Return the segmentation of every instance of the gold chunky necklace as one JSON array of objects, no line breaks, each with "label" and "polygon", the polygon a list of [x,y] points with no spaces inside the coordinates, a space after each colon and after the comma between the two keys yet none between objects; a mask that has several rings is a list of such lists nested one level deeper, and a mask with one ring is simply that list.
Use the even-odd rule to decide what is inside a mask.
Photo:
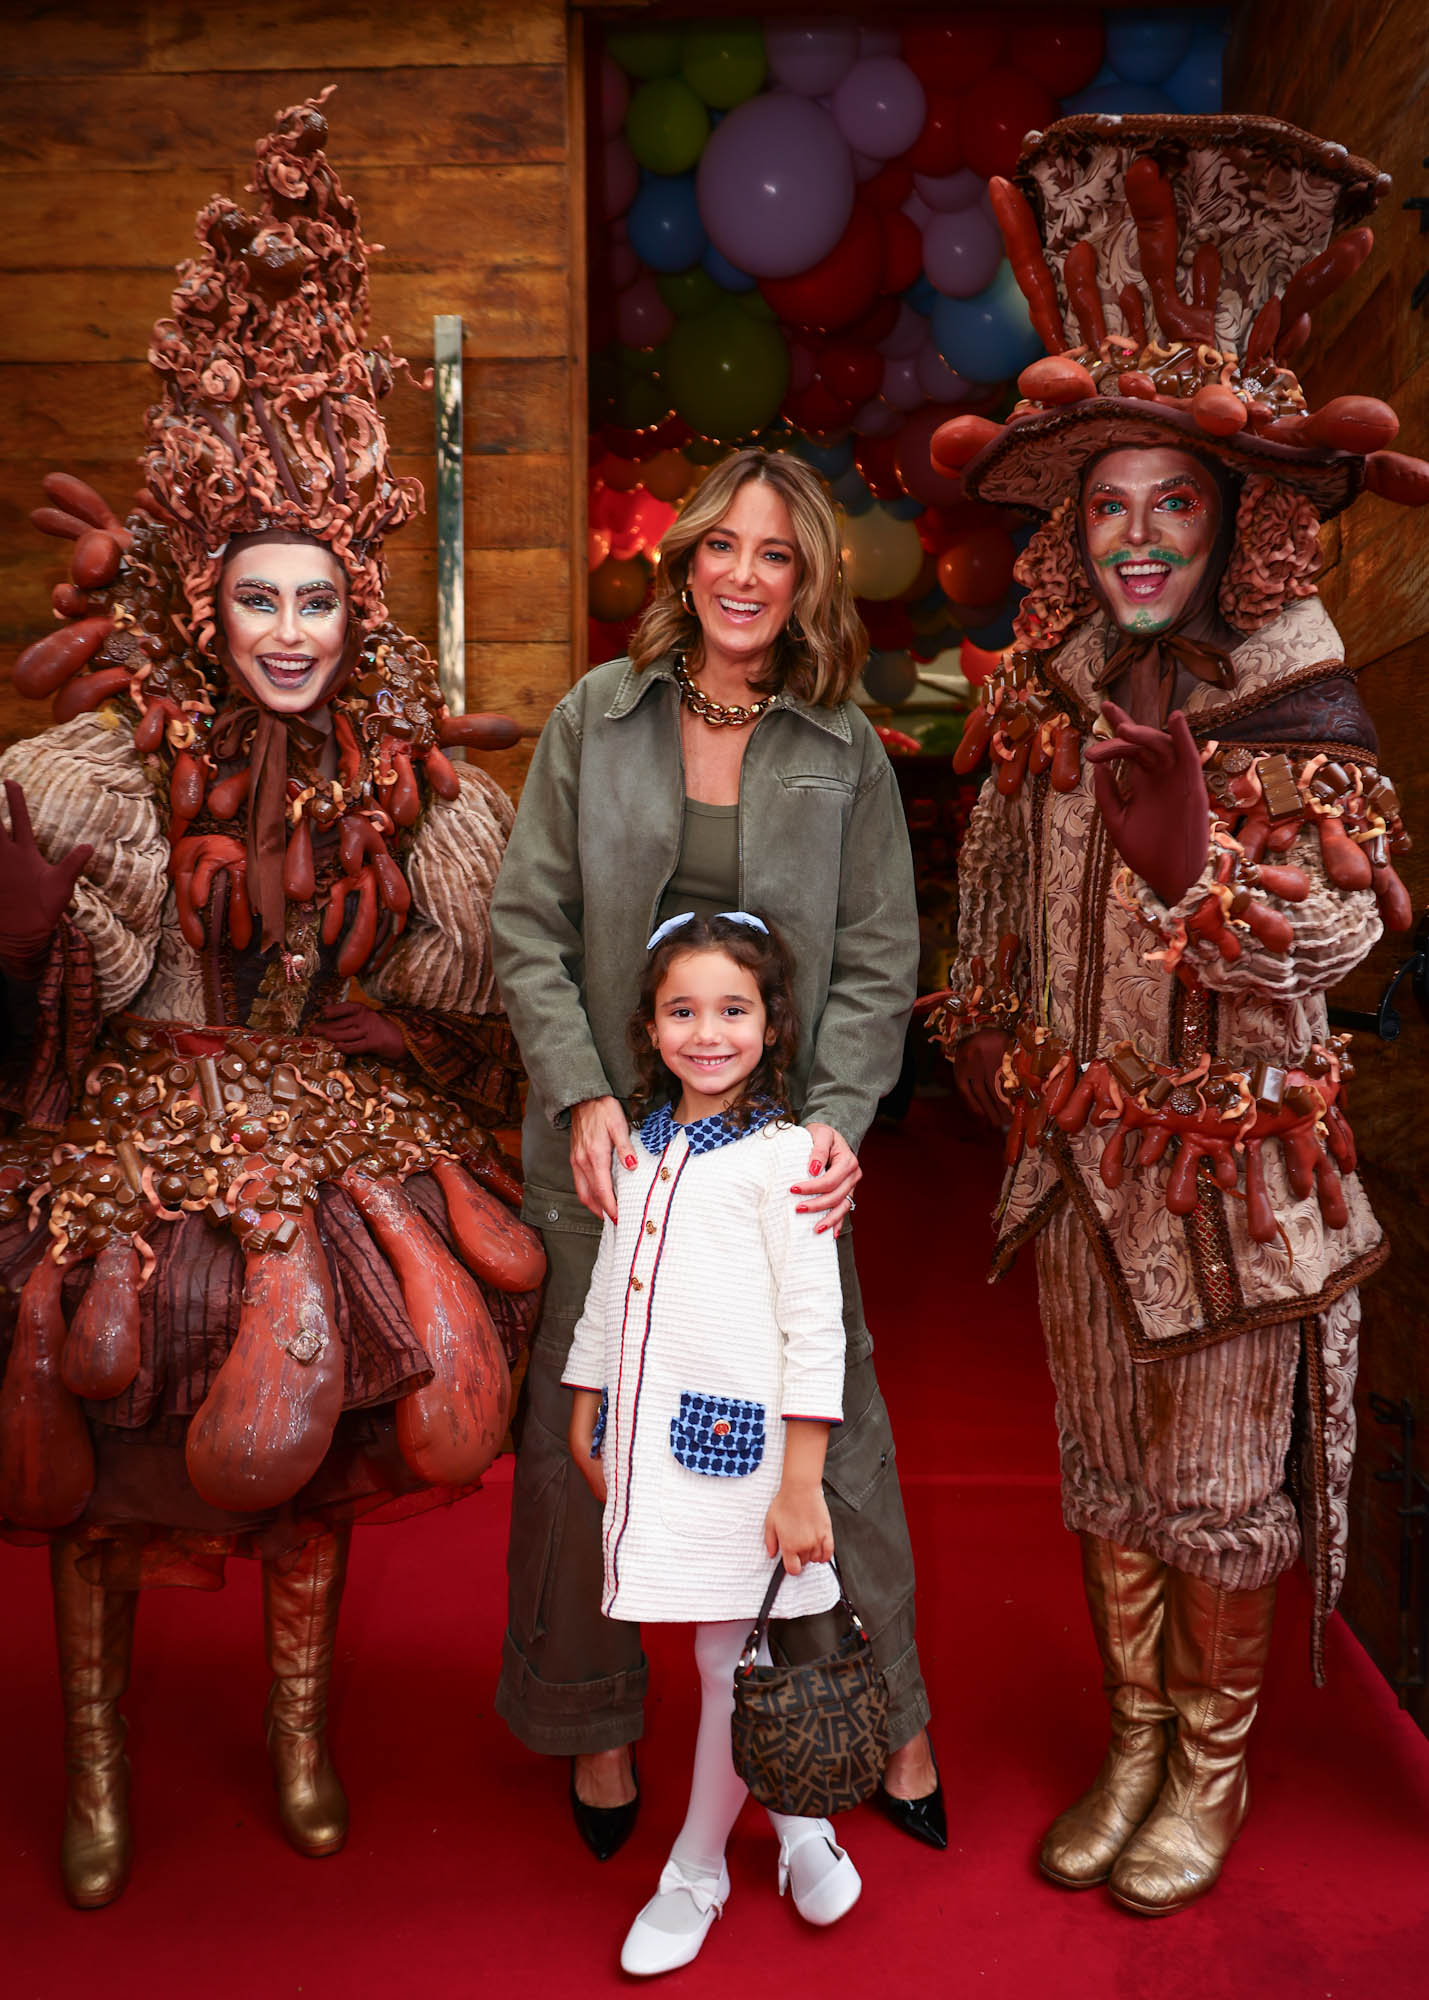
[{"label": "gold chunky necklace", "polygon": [[705,693],[690,676],[682,659],[675,659],[675,670],[681,701],[695,715],[713,726],[744,727],[757,720],[769,707],[774,697],[771,693],[750,706],[721,704]]}]

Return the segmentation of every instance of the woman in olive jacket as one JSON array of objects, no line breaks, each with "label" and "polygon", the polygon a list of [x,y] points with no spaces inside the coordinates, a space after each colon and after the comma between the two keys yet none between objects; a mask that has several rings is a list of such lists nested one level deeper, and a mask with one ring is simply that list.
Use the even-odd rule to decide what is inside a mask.
[{"label": "woman in olive jacket", "polygon": [[[531,1081],[524,1133],[525,1217],[543,1232],[551,1271],[522,1401],[509,1559],[510,1597],[498,1710],[528,1748],[573,1757],[571,1796],[578,1827],[600,1859],[615,1851],[633,1823],[637,1797],[627,1746],[640,1736],[647,1671],[637,1626],[601,1617],[600,1511],[568,1457],[569,1392],[559,1381],[595,1259],[602,1214],[613,1214],[612,1149],[630,1150],[622,1104],[634,1077],[625,1034],[653,929],[680,911],[752,910],[778,925],[793,955],[802,1044],[789,1083],[795,1111],[816,1140],[808,1176],[789,1195],[838,1234],[847,1339],[845,1419],[830,1443],[824,1480],[843,1577],[869,1631],[890,1692],[892,1753],[879,1799],[894,1821],[932,1846],[945,1845],[944,1809],[926,1733],[929,1708],[914,1641],[914,1577],[887,1413],[875,1377],[849,1233],[859,1143],[897,1072],[915,986],[918,934],[907,832],[887,755],[850,693],[867,649],[841,564],[837,520],[820,480],[799,460],[747,449],[711,471],[664,539],[654,599],[638,629],[631,657],[591,670],[555,708],[534,754],[492,905],[497,976]],[[833,1626],[804,1619],[783,1629],[788,1652],[827,1651]]]}]

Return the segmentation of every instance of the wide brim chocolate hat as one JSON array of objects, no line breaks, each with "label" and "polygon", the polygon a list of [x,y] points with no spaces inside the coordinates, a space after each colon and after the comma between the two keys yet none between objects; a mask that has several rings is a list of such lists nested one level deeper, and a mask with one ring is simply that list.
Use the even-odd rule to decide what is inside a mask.
[{"label": "wide brim chocolate hat", "polygon": [[1340,147],[1270,117],[1099,116],[1063,119],[1025,143],[1015,181],[993,180],[990,195],[1034,328],[1048,353],[1017,378],[1023,399],[1001,426],[983,417],[956,417],[934,434],[932,456],[939,470],[959,474],[970,497],[1042,514],[1076,491],[1087,463],[1110,449],[1175,444],[1242,475],[1262,474],[1307,497],[1323,520],[1341,511],[1364,486],[1408,505],[1429,502],[1429,466],[1385,449],[1399,430],[1396,414],[1379,399],[1346,395],[1311,413],[1291,364],[1310,336],[1310,312],[1361,266],[1374,240],[1364,223],[1389,185],[1389,177]]}]

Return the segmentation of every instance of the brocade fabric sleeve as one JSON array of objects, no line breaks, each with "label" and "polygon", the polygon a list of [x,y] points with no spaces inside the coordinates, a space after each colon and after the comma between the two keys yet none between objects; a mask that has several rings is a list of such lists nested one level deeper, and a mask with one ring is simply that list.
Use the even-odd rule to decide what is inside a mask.
[{"label": "brocade fabric sleeve", "polygon": [[958,856],[959,906],[958,945],[950,981],[955,990],[965,990],[972,985],[971,960],[979,955],[991,971],[1002,936],[1017,934],[1023,945],[1013,983],[1024,987],[1035,921],[1031,903],[1032,848],[1030,837],[1029,785],[1014,797],[1001,796],[992,777],[984,783]]}]

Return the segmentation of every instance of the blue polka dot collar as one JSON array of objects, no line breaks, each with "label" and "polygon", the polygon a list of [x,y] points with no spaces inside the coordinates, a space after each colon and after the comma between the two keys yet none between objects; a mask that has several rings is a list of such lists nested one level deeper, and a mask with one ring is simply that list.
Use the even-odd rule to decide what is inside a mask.
[{"label": "blue polka dot collar", "polygon": [[650,1154],[658,1155],[671,1143],[677,1133],[683,1133],[692,1154],[707,1153],[745,1137],[785,1114],[779,1105],[762,1104],[748,1123],[738,1128],[732,1126],[725,1112],[717,1113],[684,1125],[677,1124],[673,1115],[673,1106],[667,1102],[648,1114],[640,1126],[640,1138]]}]

